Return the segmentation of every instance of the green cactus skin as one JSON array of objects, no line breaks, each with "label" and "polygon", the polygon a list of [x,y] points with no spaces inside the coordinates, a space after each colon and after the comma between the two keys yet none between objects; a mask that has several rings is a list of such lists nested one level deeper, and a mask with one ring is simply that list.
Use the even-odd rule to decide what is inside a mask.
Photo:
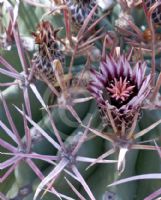
[{"label": "green cactus skin", "polygon": [[[141,174],[156,173],[160,173],[161,165],[160,158],[157,151],[140,151],[137,161],[136,168],[136,173],[137,175]],[[140,199],[142,199],[149,195],[156,190],[160,188],[161,182],[161,180],[139,180],[137,184],[137,193]],[[141,128],[142,129],[147,127],[151,124],[155,122],[160,119],[161,113],[161,111],[144,111],[143,115],[149,117],[144,117],[140,122],[139,124]],[[153,138],[160,136],[161,130],[161,125],[158,126],[143,137],[143,140],[150,140]],[[161,145],[161,143],[160,141],[156,141],[156,142],[158,146]],[[153,141],[149,144],[153,145]]]}]

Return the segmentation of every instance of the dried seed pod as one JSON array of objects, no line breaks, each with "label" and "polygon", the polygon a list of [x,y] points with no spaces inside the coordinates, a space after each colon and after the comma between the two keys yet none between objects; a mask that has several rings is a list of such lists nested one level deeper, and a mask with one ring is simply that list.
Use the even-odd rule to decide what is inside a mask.
[{"label": "dried seed pod", "polygon": [[60,60],[61,63],[64,64],[64,56],[62,51],[61,50],[61,44],[59,40],[58,39],[57,34],[59,31],[59,29],[54,29],[50,22],[48,21],[42,21],[42,22],[38,24],[36,32],[31,34],[35,37],[35,43],[38,44],[38,50],[34,55],[32,61],[32,65],[35,69],[36,74],[35,76],[36,78],[40,78],[40,74],[44,74],[48,80],[49,81],[51,82],[55,80],[55,68],[53,64],[53,61],[56,59]]},{"label": "dried seed pod", "polygon": [[146,42],[147,40],[147,42],[152,40],[152,34],[151,30],[147,28],[143,33],[143,37]]},{"label": "dried seed pod", "polygon": [[[157,24],[161,25],[161,5],[160,5],[156,7],[152,13],[152,19],[155,24]],[[145,4],[148,10],[157,2],[159,1],[157,0],[145,0]]]},{"label": "dried seed pod", "polygon": [[[143,37],[146,42],[151,42],[152,40],[152,33],[150,29],[148,28],[144,30],[146,31],[143,32]],[[161,34],[157,33],[155,33],[155,40],[157,41],[161,41]]]},{"label": "dried seed pod", "polygon": [[[77,26],[81,26],[82,25],[84,21],[87,17],[96,4],[96,0],[65,0],[66,3],[71,13],[72,17],[72,18],[74,22]],[[93,21],[96,17],[97,11],[99,10],[97,10],[95,14],[93,16],[91,20]]]}]

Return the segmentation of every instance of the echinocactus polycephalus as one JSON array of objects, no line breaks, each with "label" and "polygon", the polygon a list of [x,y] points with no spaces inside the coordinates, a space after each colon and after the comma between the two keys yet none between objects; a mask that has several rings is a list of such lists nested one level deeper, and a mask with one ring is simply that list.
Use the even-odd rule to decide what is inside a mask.
[{"label": "echinocactus polycephalus", "polygon": [[107,116],[107,122],[109,122],[109,119],[107,110],[110,110],[116,126],[119,130],[121,129],[123,122],[127,131],[130,128],[134,120],[135,114],[140,111],[143,102],[149,93],[150,91],[150,75],[145,76],[146,64],[138,61],[133,69],[127,59],[123,55],[117,59],[115,59],[111,56],[106,58],[106,60],[102,61],[100,65],[100,71],[98,72],[94,70],[91,71],[91,77],[92,79],[89,85],[89,90],[96,100],[99,107],[104,115]]},{"label": "echinocactus polycephalus", "polygon": [[35,68],[36,72],[36,76],[39,77],[40,73],[44,74],[48,80],[49,81],[51,82],[55,80],[55,75],[53,62],[56,58],[57,59],[63,64],[64,64],[64,56],[62,51],[61,48],[60,42],[57,37],[57,33],[59,32],[59,29],[55,29],[49,21],[42,21],[42,22],[38,24],[37,30],[36,33],[32,33],[35,38],[35,43],[39,45],[38,50],[34,55],[32,61],[32,66]]},{"label": "echinocactus polycephalus", "polygon": [[[160,0],[148,8],[143,0],[121,1],[113,1],[113,5],[108,9],[106,3],[113,0],[97,0],[98,6],[91,7],[89,15],[84,19],[84,23],[74,29],[76,24],[66,0],[53,0],[49,1],[20,1],[2,1],[1,6],[3,10],[0,20],[4,25],[6,34],[5,41],[12,35],[12,39],[7,50],[0,48],[0,86],[1,90],[0,99],[0,151],[2,155],[0,161],[0,199],[17,199],[26,200],[41,199],[45,200],[68,199],[82,199],[86,200],[119,199],[125,200],[138,199],[148,199],[147,195],[161,197],[160,181],[156,180],[147,181],[141,180],[125,185],[109,187],[113,182],[126,176],[129,180],[137,180],[131,176],[141,174],[141,179],[148,178],[148,173],[155,178],[160,179],[160,159],[158,159],[158,153],[161,147],[160,135],[161,131],[161,113],[159,109],[161,105],[160,91],[161,81],[160,67],[161,51],[161,41],[157,38],[160,34],[160,27],[150,19],[152,13],[159,4]],[[125,23],[116,24],[119,17],[126,18]],[[86,0],[82,6],[89,4],[93,1]],[[149,30],[148,40],[144,37],[147,33],[146,26]],[[41,79],[39,80],[31,82],[33,77]],[[90,67],[94,69],[91,75],[89,71]],[[148,68],[145,76],[146,61]],[[102,11],[101,3],[106,8]],[[27,43],[31,48],[24,48]],[[37,29],[32,27],[38,23]],[[30,30],[35,30],[32,36]],[[87,90],[88,84],[91,96]],[[33,53],[34,46],[38,47]],[[152,29],[151,20],[155,29]],[[61,35],[57,32],[62,29]],[[149,163],[155,163],[154,167]],[[64,54],[66,61],[64,65]],[[141,2],[142,6],[137,6]]]},{"label": "echinocactus polycephalus", "polygon": [[[84,22],[87,17],[91,11],[96,5],[96,0],[65,0],[66,3],[71,13],[71,15],[73,20],[76,25],[81,26]],[[96,11],[91,20],[93,21],[96,17],[96,15],[97,11]]]},{"label": "echinocactus polycephalus", "polygon": [[[161,5],[158,6],[153,10],[152,15],[152,19],[155,24],[157,24],[161,25]],[[148,10],[156,3],[160,1],[157,0],[146,0],[145,3],[146,6]]]}]

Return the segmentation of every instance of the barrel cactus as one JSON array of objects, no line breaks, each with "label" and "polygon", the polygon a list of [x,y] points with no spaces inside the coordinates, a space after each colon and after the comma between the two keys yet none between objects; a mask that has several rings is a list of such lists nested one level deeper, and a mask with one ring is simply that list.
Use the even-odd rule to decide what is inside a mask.
[{"label": "barrel cactus", "polygon": [[160,67],[161,39],[160,27],[161,1],[121,0],[39,0],[35,1],[27,0],[21,1],[17,0],[5,1],[1,0],[0,5],[0,116],[0,200],[36,200],[40,199],[47,200],[53,199],[110,200],[152,200],[161,197],[161,175],[160,171],[161,157],[161,144],[160,140],[161,128],[161,97],[160,93],[161,79]]}]

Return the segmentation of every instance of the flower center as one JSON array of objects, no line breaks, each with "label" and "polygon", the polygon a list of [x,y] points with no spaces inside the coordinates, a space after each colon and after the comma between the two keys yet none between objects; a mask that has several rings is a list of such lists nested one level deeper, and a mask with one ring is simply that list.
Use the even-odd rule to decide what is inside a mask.
[{"label": "flower center", "polygon": [[91,2],[91,0],[74,0],[75,3],[86,4],[92,3]]},{"label": "flower center", "polygon": [[131,85],[130,83],[131,82],[127,80],[127,76],[123,81],[123,79],[121,76],[118,80],[115,78],[114,77],[114,81],[111,82],[107,88],[108,92],[112,95],[111,97],[116,101],[120,101],[120,99],[122,103],[126,101],[128,98],[129,100],[130,95],[132,94],[135,87],[135,85]]}]

